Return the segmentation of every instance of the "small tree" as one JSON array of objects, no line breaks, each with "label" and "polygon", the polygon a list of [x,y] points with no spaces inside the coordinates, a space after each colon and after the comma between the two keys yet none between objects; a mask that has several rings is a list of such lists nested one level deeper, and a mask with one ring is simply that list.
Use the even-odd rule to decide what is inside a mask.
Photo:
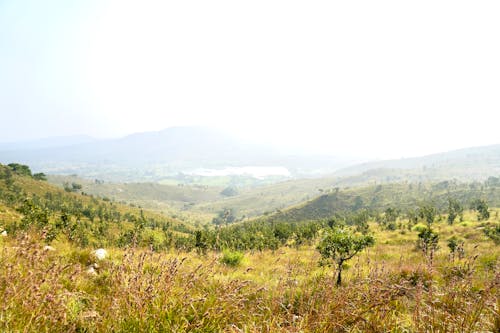
[{"label": "small tree", "polygon": [[419,232],[418,237],[417,243],[417,247],[422,250],[425,256],[429,259],[430,263],[434,262],[433,261],[434,253],[438,248],[439,235],[435,232],[429,227],[427,227]]},{"label": "small tree", "polygon": [[437,214],[437,210],[436,209],[433,205],[427,204],[419,207],[419,213],[421,218],[425,220],[429,228],[430,228],[430,226],[434,221]]},{"label": "small tree", "polygon": [[195,247],[198,253],[201,254],[205,254],[207,250],[208,246],[206,236],[201,230],[197,230],[196,232],[195,230]]},{"label": "small tree", "polygon": [[[82,185],[77,183],[73,183],[70,185],[69,183],[65,182],[64,181],[63,186],[65,191],[68,192],[77,192],[77,191],[82,189]],[[104,201],[104,198],[103,199]]]},{"label": "small tree", "polygon": [[456,199],[452,198],[448,198],[448,222],[449,224],[453,224],[457,216],[462,216],[463,212],[463,208],[461,204]]},{"label": "small tree", "polygon": [[43,173],[36,173],[32,175],[35,180],[46,181],[47,181],[47,176]]},{"label": "small tree", "polygon": [[223,224],[227,224],[225,225],[232,223],[236,220],[236,217],[233,209],[224,209],[218,213],[217,217],[213,218],[212,223],[216,225],[216,226],[220,226]]},{"label": "small tree", "polygon": [[7,165],[14,173],[18,174],[18,175],[31,177],[32,175],[32,173],[29,167],[29,166],[21,164],[15,163],[11,163]]},{"label": "small tree", "polygon": [[455,235],[447,240],[447,245],[450,250],[450,253],[453,254],[454,254],[456,250],[459,245],[459,242],[457,237]]},{"label": "small tree", "polygon": [[336,229],[328,230],[323,238],[317,247],[317,249],[325,260],[331,259],[337,266],[337,278],[336,285],[340,287],[342,279],[341,276],[344,262],[348,261],[365,248],[374,245],[374,238],[370,235],[360,235],[352,233],[350,230],[344,228],[342,229]]},{"label": "small tree", "polygon": [[82,189],[82,185],[77,183],[72,183],[71,186],[73,192],[76,192]]},{"label": "small tree", "polygon": [[476,210],[478,213],[478,220],[480,221],[489,219],[490,215],[488,205],[486,201],[482,199],[477,199],[473,201],[471,205],[471,209]]}]

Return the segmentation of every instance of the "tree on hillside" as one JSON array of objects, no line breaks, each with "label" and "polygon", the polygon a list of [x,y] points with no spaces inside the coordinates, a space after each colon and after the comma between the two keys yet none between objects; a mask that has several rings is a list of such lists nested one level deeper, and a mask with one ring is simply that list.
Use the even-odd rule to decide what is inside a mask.
[{"label": "tree on hillside", "polygon": [[483,199],[475,199],[471,204],[470,208],[477,211],[478,213],[478,220],[480,221],[489,219],[490,215],[487,202]]},{"label": "tree on hillside", "polygon": [[11,163],[7,165],[9,166],[8,167],[15,173],[22,176],[27,176],[31,177],[32,175],[30,168],[26,165],[15,163]]},{"label": "tree on hillside", "polygon": [[68,192],[76,192],[82,189],[82,185],[77,183],[73,183],[70,185],[69,183],[65,182],[63,185],[65,191]]},{"label": "tree on hillside", "polygon": [[417,248],[421,249],[423,253],[429,260],[432,263],[435,251],[439,248],[438,247],[439,235],[435,232],[429,226],[419,232],[418,237],[417,244]]},{"label": "tree on hillside", "polygon": [[32,175],[35,180],[46,181],[47,181],[47,176],[43,173],[36,173]]},{"label": "tree on hillside", "polygon": [[458,216],[462,217],[463,213],[463,208],[461,204],[456,199],[452,198],[448,198],[448,222],[449,224],[453,224],[457,216]]},{"label": "tree on hillside", "polygon": [[216,226],[220,226],[223,224],[227,224],[225,225],[232,223],[236,220],[236,216],[234,211],[231,207],[230,209],[224,209],[218,213],[218,214],[214,219],[213,217],[212,223],[216,225]]},{"label": "tree on hillside", "polygon": [[380,220],[380,221],[385,228],[389,230],[395,230],[396,228],[396,222],[400,214],[400,210],[396,208],[388,207],[384,212],[384,214]]},{"label": "tree on hillside", "polygon": [[419,214],[422,219],[424,219],[430,229],[430,226],[434,221],[437,214],[437,210],[435,206],[430,204],[424,204],[419,207]]},{"label": "tree on hillside", "polygon": [[337,266],[337,278],[336,285],[340,287],[342,280],[342,276],[343,264],[347,261],[351,259],[362,250],[374,244],[374,238],[370,235],[360,235],[352,233],[349,229],[344,228],[340,229],[336,229],[328,230],[323,238],[320,242],[317,248],[323,259],[332,260]]}]

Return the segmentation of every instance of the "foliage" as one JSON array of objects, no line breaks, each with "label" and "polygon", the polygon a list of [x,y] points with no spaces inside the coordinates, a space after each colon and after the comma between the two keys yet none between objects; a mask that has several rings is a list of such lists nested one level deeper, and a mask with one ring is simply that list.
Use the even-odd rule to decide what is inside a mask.
[{"label": "foliage", "polygon": [[[9,235],[0,239],[0,331],[67,332],[459,332],[496,332],[500,330],[498,318],[499,257],[488,237],[497,241],[500,233],[497,210],[493,208],[490,221],[475,224],[471,211],[464,212],[464,223],[451,225],[444,222],[451,197],[465,204],[477,197],[476,186],[467,192],[444,193],[435,200],[423,186],[415,200],[400,204],[406,185],[357,189],[340,190],[322,195],[323,209],[315,201],[312,218],[284,220],[274,219],[226,223],[195,228],[158,214],[85,195],[66,192],[0,165],[0,218]],[[95,264],[91,251],[97,247],[106,247],[112,258]],[[336,265],[338,276],[333,276],[317,264],[319,257]],[[452,183],[440,183],[433,187],[433,191],[452,191]],[[448,247],[452,253],[463,254],[458,260],[451,260],[448,251],[437,251],[439,245]],[[428,209],[436,214],[421,214],[422,202],[434,202]],[[415,239],[426,256],[414,251]],[[48,242],[56,249],[48,252],[43,248]],[[329,204],[335,194],[341,203]],[[350,210],[356,202],[366,206]],[[490,187],[491,197],[496,196],[496,189]],[[373,251],[362,251],[372,245]],[[91,264],[94,273],[88,273]],[[392,223],[399,231],[392,230]]]},{"label": "foliage", "polygon": [[63,187],[66,192],[76,192],[82,189],[82,185],[77,183],[74,183],[74,182],[70,184],[69,183],[65,183],[64,182]]},{"label": "foliage", "polygon": [[[126,207],[99,199],[78,194],[66,193],[46,183],[35,179],[28,175],[25,168],[17,166],[7,167],[0,165],[0,203],[12,208],[20,214],[21,218],[4,225],[10,235],[29,230],[36,231],[43,235],[47,243],[59,238],[67,239],[80,246],[101,246],[111,244],[118,246],[153,246],[157,251],[173,245],[174,230],[179,235],[192,233],[191,229],[178,222],[172,224],[172,219],[150,214],[146,216],[142,210]],[[11,170],[24,170],[21,175]],[[143,233],[147,233],[147,237],[143,237]]]},{"label": "foliage", "polygon": [[478,213],[478,220],[480,221],[489,219],[490,215],[488,208],[488,205],[485,199],[476,199],[472,201],[471,205],[471,209],[476,210]]},{"label": "foliage", "polygon": [[424,204],[419,207],[419,214],[420,216],[427,224],[429,226],[433,223],[437,214],[437,210],[435,206],[432,204]]},{"label": "foliage", "polygon": [[434,252],[437,250],[438,246],[439,235],[435,232],[429,227],[427,227],[419,232],[418,237],[417,244],[417,248],[421,249],[426,256],[432,260]]},{"label": "foliage", "polygon": [[43,181],[47,181],[47,176],[43,173],[36,173],[34,174],[33,175],[33,179]]},{"label": "foliage", "polygon": [[344,263],[352,258],[361,251],[367,247],[374,245],[374,238],[370,235],[356,235],[346,228],[338,229],[327,230],[317,247],[317,249],[323,258],[333,260],[337,265],[338,272],[337,275],[337,280],[336,284],[340,287],[342,279],[341,275]]},{"label": "foliage", "polygon": [[13,172],[20,176],[24,176],[31,177],[32,175],[32,173],[29,167],[29,166],[17,163],[12,163],[8,164],[8,166]]},{"label": "foliage", "polygon": [[493,226],[489,226],[484,229],[484,234],[495,242],[495,244],[500,245],[500,223],[498,223]]},{"label": "foliage", "polygon": [[459,245],[459,241],[457,237],[455,236],[451,237],[447,240],[447,245],[450,251],[450,253],[455,253],[455,252]]},{"label": "foliage", "polygon": [[224,250],[222,254],[221,261],[224,264],[228,266],[235,267],[240,265],[244,257],[243,253],[236,251]]},{"label": "foliage", "polygon": [[457,216],[463,217],[463,207],[457,199],[453,198],[448,198],[448,222],[449,224],[453,224]]},{"label": "foliage", "polygon": [[219,226],[223,224],[226,224],[233,223],[236,219],[235,213],[233,209],[224,209],[218,213],[217,217],[213,218],[212,222],[214,225]]},{"label": "foliage", "polygon": [[[317,265],[317,256],[312,248],[299,250],[280,248],[278,257],[275,251],[245,253],[245,262],[230,269],[226,265],[218,263],[219,254],[209,252],[203,258],[196,254],[155,252],[144,249],[112,250],[113,259],[100,262],[93,275],[85,272],[92,259],[91,250],[80,250],[70,246],[66,251],[58,247],[52,252],[42,251],[43,241],[30,233],[21,235],[2,248],[0,266],[0,331],[12,332],[239,332],[462,332],[466,327],[469,332],[497,332],[499,327],[497,309],[499,282],[498,270],[484,275],[474,261],[448,263],[447,256],[437,256],[436,268],[444,265],[446,269],[429,269],[408,251],[411,244],[401,245],[395,250],[377,241],[377,250],[360,253],[359,268],[346,271],[346,282],[340,289],[334,288],[335,280]],[[378,251],[391,254],[383,263],[378,260]],[[488,251],[488,247],[481,247],[480,258]]]}]

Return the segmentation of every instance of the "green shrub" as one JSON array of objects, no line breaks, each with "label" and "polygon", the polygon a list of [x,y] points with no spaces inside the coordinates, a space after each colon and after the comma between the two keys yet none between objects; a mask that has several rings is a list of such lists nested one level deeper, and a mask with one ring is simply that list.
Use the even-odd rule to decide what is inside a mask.
[{"label": "green shrub", "polygon": [[235,251],[224,250],[223,253],[221,260],[222,263],[228,266],[235,267],[239,266],[244,256],[241,252]]},{"label": "green shrub", "polygon": [[75,249],[69,254],[70,262],[74,263],[78,263],[84,266],[86,266],[90,264],[94,261],[94,257],[90,249]]},{"label": "green shrub", "polygon": [[427,226],[421,223],[420,223],[416,224],[416,225],[412,227],[412,231],[421,232],[427,229]]},{"label": "green shrub", "polygon": [[497,254],[493,253],[494,254],[486,254],[480,257],[479,256],[479,261],[480,265],[484,270],[489,271],[494,271],[495,268],[497,264],[498,259]]},{"label": "green shrub", "polygon": [[495,242],[495,244],[500,245],[500,224],[495,225],[497,226],[492,227],[488,227],[484,229],[484,234]]}]

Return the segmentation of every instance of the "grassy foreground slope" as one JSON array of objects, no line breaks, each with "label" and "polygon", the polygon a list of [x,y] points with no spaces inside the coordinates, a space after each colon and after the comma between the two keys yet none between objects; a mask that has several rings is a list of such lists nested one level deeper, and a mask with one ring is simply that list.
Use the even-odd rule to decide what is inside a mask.
[{"label": "grassy foreground slope", "polygon": [[[91,251],[70,246],[56,245],[55,251],[44,251],[41,237],[31,233],[0,238],[0,327],[1,331],[55,332],[498,332],[500,328],[499,297],[500,272],[498,246],[482,232],[482,223],[476,221],[475,214],[465,213],[463,223],[451,225],[439,221],[433,228],[440,236],[439,247],[431,257],[416,249],[417,231],[404,228],[392,231],[371,222],[370,227],[376,239],[375,245],[346,264],[343,287],[336,287],[333,267],[318,265],[319,257],[314,244],[245,253],[242,261],[231,266],[224,263],[224,254],[209,251],[205,254],[167,251],[155,252],[142,248],[108,249],[111,255],[98,263],[95,273],[88,273],[87,268],[94,260]],[[453,236],[458,237],[463,244],[460,250],[451,254],[446,241]],[[487,223],[499,223],[495,218]],[[403,226],[409,221],[399,220]]]},{"label": "grassy foreground slope", "polygon": [[[500,332],[500,250],[500,221],[497,208],[489,208],[487,217],[466,209],[452,224],[447,222],[447,215],[438,212],[430,218],[415,215],[416,220],[402,213],[390,221],[387,211],[364,215],[367,221],[354,219],[343,230],[357,234],[366,233],[374,237],[375,244],[343,264],[343,285],[336,286],[335,266],[324,265],[316,248],[328,233],[337,229],[329,222],[310,222],[291,219],[243,222],[195,230],[157,214],[79,194],[67,192],[0,165],[0,216],[8,234],[0,238],[0,332],[25,332]],[[314,200],[317,209],[321,208],[317,201],[324,197],[326,209],[303,219],[312,220],[343,210],[350,212],[367,208],[368,198],[375,200],[372,207],[390,207],[403,211],[419,200],[433,199],[437,207],[451,194],[463,203],[478,196],[488,200],[493,207],[498,191],[496,185],[480,183],[468,184],[442,183],[425,186],[404,184],[343,190],[326,194]],[[424,249],[419,241],[427,222],[437,236],[435,246]],[[331,194],[341,197],[342,206],[327,206]],[[105,246],[108,256],[99,261],[93,249]],[[87,243],[82,242],[81,236],[87,236]]]}]

